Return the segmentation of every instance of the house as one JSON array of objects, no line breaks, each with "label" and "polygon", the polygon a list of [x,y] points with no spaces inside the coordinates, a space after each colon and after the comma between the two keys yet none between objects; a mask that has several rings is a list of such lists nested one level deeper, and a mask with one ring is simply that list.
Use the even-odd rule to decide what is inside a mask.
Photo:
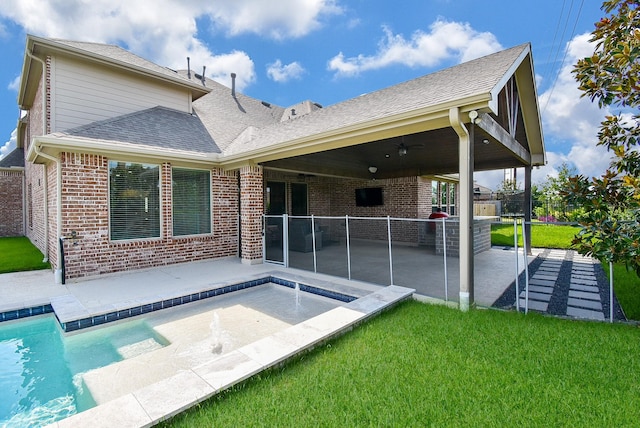
[{"label": "house", "polygon": [[[263,214],[389,216],[408,218],[428,218],[433,206],[444,202],[433,197],[434,189],[447,188],[445,202],[460,218],[461,307],[473,302],[473,238],[467,231],[473,221],[473,171],[524,166],[527,170],[545,161],[530,46],[525,44],[324,108],[310,100],[284,108],[237,93],[233,73],[230,89],[191,70],[175,71],[152,63],[116,46],[28,36],[18,99],[19,108],[27,113],[18,124],[18,151],[10,156],[18,168],[0,167],[1,184],[5,187],[5,173],[22,183],[22,194],[1,191],[3,199],[25,201],[15,205],[14,219],[23,218],[22,231],[49,258],[59,280],[210,258],[240,257],[245,264],[263,262]],[[362,207],[355,203],[354,191],[372,187],[373,179],[385,198],[381,205]]]}]

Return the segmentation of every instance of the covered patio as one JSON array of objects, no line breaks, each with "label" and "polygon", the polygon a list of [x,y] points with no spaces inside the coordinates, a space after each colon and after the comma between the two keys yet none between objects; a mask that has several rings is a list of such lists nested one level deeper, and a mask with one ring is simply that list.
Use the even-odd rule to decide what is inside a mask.
[{"label": "covered patio", "polygon": [[[452,264],[456,264],[458,281],[457,300],[462,310],[466,310],[476,302],[474,282],[474,261],[480,260],[474,254],[473,171],[525,167],[525,198],[530,201],[531,168],[546,163],[530,45],[525,44],[325,108],[272,128],[263,129],[228,148],[224,163],[226,168],[257,166],[263,177],[263,186],[270,175],[291,175],[304,183],[309,179],[334,181],[317,199],[328,199],[341,188],[339,182],[378,185],[409,177],[416,177],[420,180],[455,174],[459,181],[457,220],[459,225],[459,256]],[[431,200],[419,196],[413,201],[415,218],[427,218],[431,211]],[[345,215],[335,206],[319,208],[320,204],[310,200],[307,215]],[[243,222],[241,238],[242,258],[246,260],[245,252],[251,249]],[[397,208],[384,206],[387,215],[399,217],[393,210]],[[241,215],[256,209],[241,204]],[[289,201],[286,213],[296,215]]]}]

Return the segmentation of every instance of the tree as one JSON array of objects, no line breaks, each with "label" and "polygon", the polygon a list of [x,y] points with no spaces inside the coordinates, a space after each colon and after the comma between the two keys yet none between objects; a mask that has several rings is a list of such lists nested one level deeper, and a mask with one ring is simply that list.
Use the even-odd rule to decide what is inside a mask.
[{"label": "tree", "polygon": [[583,229],[577,234],[573,242],[574,247],[582,254],[593,256],[601,261],[614,262],[623,262],[640,276],[640,154],[638,150],[640,142],[640,60],[640,0],[608,0],[603,2],[602,9],[607,15],[596,24],[590,40],[596,44],[593,55],[578,61],[573,72],[583,96],[587,96],[601,108],[616,109],[617,113],[605,116],[598,133],[599,144],[614,154],[608,170],[600,177],[589,179],[580,175],[571,178],[568,187],[563,193],[566,201],[583,206],[586,213],[579,219]]},{"label": "tree", "polygon": [[563,191],[569,188],[570,178],[576,175],[577,171],[575,167],[571,166],[565,162],[560,166],[557,177],[547,176],[545,181],[540,184],[539,188],[536,188],[536,194],[532,193],[537,199],[537,206],[533,209],[539,219],[543,219],[546,221],[575,221],[574,208],[570,204],[566,204],[563,199]]}]

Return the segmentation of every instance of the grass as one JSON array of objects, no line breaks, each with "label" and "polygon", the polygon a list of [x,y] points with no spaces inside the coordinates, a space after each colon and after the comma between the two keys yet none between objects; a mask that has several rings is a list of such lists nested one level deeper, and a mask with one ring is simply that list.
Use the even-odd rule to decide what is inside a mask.
[{"label": "grass", "polygon": [[163,423],[164,427],[225,426],[314,427],[359,426],[636,426],[640,416],[640,361],[637,357],[640,329],[630,325],[571,321],[531,314],[527,315],[491,310],[476,310],[465,313],[452,309],[409,301],[358,327],[348,334],[305,355],[284,367],[261,374]]},{"label": "grass", "polygon": [[[569,249],[573,238],[580,229],[579,227],[567,225],[533,224],[531,227],[531,246],[537,248],[550,248]],[[505,246],[514,246],[514,235],[513,224],[492,224],[491,240],[492,245]],[[520,225],[518,225],[518,243],[521,247],[523,244]]]},{"label": "grass", "polygon": [[44,255],[25,237],[9,237],[5,238],[0,238],[0,269],[0,273],[47,269],[51,265],[47,262],[43,262]]},{"label": "grass", "polygon": [[[627,319],[640,320],[640,278],[635,272],[627,270],[625,264],[614,264],[613,268],[614,272],[614,293],[625,313]],[[609,266],[605,262],[602,266],[609,277]]]}]

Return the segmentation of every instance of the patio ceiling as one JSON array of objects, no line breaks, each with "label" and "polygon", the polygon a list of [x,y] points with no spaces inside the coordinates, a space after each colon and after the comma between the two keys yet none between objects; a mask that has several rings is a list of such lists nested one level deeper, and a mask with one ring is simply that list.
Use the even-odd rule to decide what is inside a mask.
[{"label": "patio ceiling", "polygon": [[[340,148],[268,161],[261,163],[265,168],[305,174],[367,179],[374,178],[378,179],[442,174],[454,174],[459,172],[459,138],[452,127],[437,129],[392,137]],[[495,132],[496,125],[492,115],[482,114],[481,121],[474,129],[474,170],[478,171],[522,167],[530,162],[529,154],[526,148],[526,136],[523,132],[512,138],[500,132]],[[377,170],[373,175],[368,169],[373,165]],[[406,147],[406,154],[401,154],[401,147]],[[525,141],[524,145],[518,141]]]}]

